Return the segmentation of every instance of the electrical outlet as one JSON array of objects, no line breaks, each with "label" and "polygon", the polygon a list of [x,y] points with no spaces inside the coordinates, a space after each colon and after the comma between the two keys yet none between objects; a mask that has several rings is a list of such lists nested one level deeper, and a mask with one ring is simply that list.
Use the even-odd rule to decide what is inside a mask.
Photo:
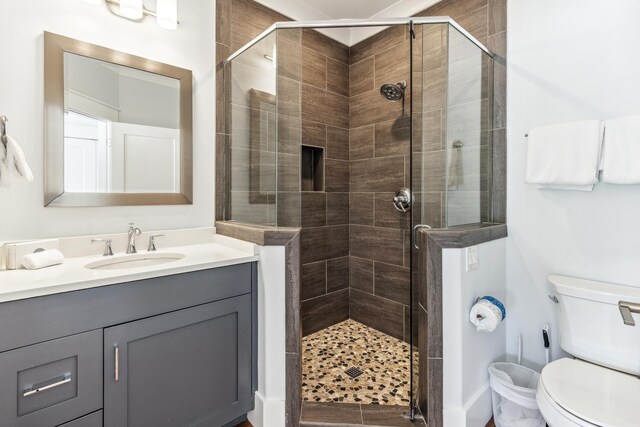
[{"label": "electrical outlet", "polygon": [[466,271],[477,270],[479,265],[478,252],[478,246],[472,246],[466,248]]}]

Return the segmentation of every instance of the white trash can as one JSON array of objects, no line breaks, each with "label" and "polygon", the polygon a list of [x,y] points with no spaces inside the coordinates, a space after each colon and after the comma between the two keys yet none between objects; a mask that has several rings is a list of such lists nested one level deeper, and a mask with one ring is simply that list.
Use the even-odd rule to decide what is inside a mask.
[{"label": "white trash can", "polygon": [[539,410],[536,400],[536,390],[540,378],[540,374],[530,369],[514,363],[499,362],[489,365],[490,383],[492,391],[493,413],[496,427],[545,427],[546,424]]}]

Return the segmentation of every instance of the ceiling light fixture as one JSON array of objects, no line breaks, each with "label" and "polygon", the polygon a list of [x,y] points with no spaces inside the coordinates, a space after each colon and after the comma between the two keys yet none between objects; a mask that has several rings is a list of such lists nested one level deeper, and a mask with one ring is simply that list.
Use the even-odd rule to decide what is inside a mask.
[{"label": "ceiling light fixture", "polygon": [[157,22],[160,27],[170,30],[175,30],[177,27],[177,0],[158,0],[157,5]]},{"label": "ceiling light fixture", "polygon": [[165,29],[171,30],[175,30],[180,22],[177,20],[177,0],[158,0],[157,5],[158,9],[157,12],[147,9],[143,4],[143,0],[84,0],[86,3],[99,5],[98,4],[104,3],[109,12],[117,16],[131,21],[138,22],[144,21],[147,16],[155,17],[159,26]]},{"label": "ceiling light fixture", "polygon": [[128,18],[134,20],[138,20],[144,17],[143,9],[143,0],[120,0],[119,10],[122,15]]}]

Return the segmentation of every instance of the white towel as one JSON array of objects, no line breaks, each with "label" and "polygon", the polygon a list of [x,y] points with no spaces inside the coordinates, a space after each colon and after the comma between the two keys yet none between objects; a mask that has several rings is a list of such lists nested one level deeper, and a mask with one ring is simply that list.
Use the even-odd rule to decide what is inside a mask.
[{"label": "white towel", "polygon": [[26,269],[33,270],[51,266],[56,265],[63,263],[64,259],[64,255],[60,251],[56,249],[52,249],[23,256],[23,265]]},{"label": "white towel", "polygon": [[526,175],[525,182],[532,184],[536,184],[540,187],[554,189],[591,191],[598,180],[599,163],[601,155],[602,143],[602,125],[600,120],[587,120],[535,128],[530,131],[528,137]]},{"label": "white towel", "polygon": [[32,182],[34,178],[31,170],[27,162],[23,151],[19,144],[10,136],[7,135],[7,152],[5,161],[10,171],[15,173],[18,177],[28,182]]},{"label": "white towel", "polygon": [[0,187],[9,187],[11,183],[10,174],[7,161],[7,152],[6,148],[4,144],[0,142]]},{"label": "white towel", "polygon": [[605,121],[605,137],[603,153],[603,182],[615,184],[640,184],[640,115],[632,116]]}]

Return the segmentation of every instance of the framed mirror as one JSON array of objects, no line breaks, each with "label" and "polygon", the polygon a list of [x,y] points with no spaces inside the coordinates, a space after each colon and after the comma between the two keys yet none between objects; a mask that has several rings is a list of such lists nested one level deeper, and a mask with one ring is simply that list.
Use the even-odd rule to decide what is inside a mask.
[{"label": "framed mirror", "polygon": [[45,206],[99,206],[191,204],[193,191],[192,156],[192,75],[191,71],[113,50],[51,33],[44,32],[45,54]]}]

